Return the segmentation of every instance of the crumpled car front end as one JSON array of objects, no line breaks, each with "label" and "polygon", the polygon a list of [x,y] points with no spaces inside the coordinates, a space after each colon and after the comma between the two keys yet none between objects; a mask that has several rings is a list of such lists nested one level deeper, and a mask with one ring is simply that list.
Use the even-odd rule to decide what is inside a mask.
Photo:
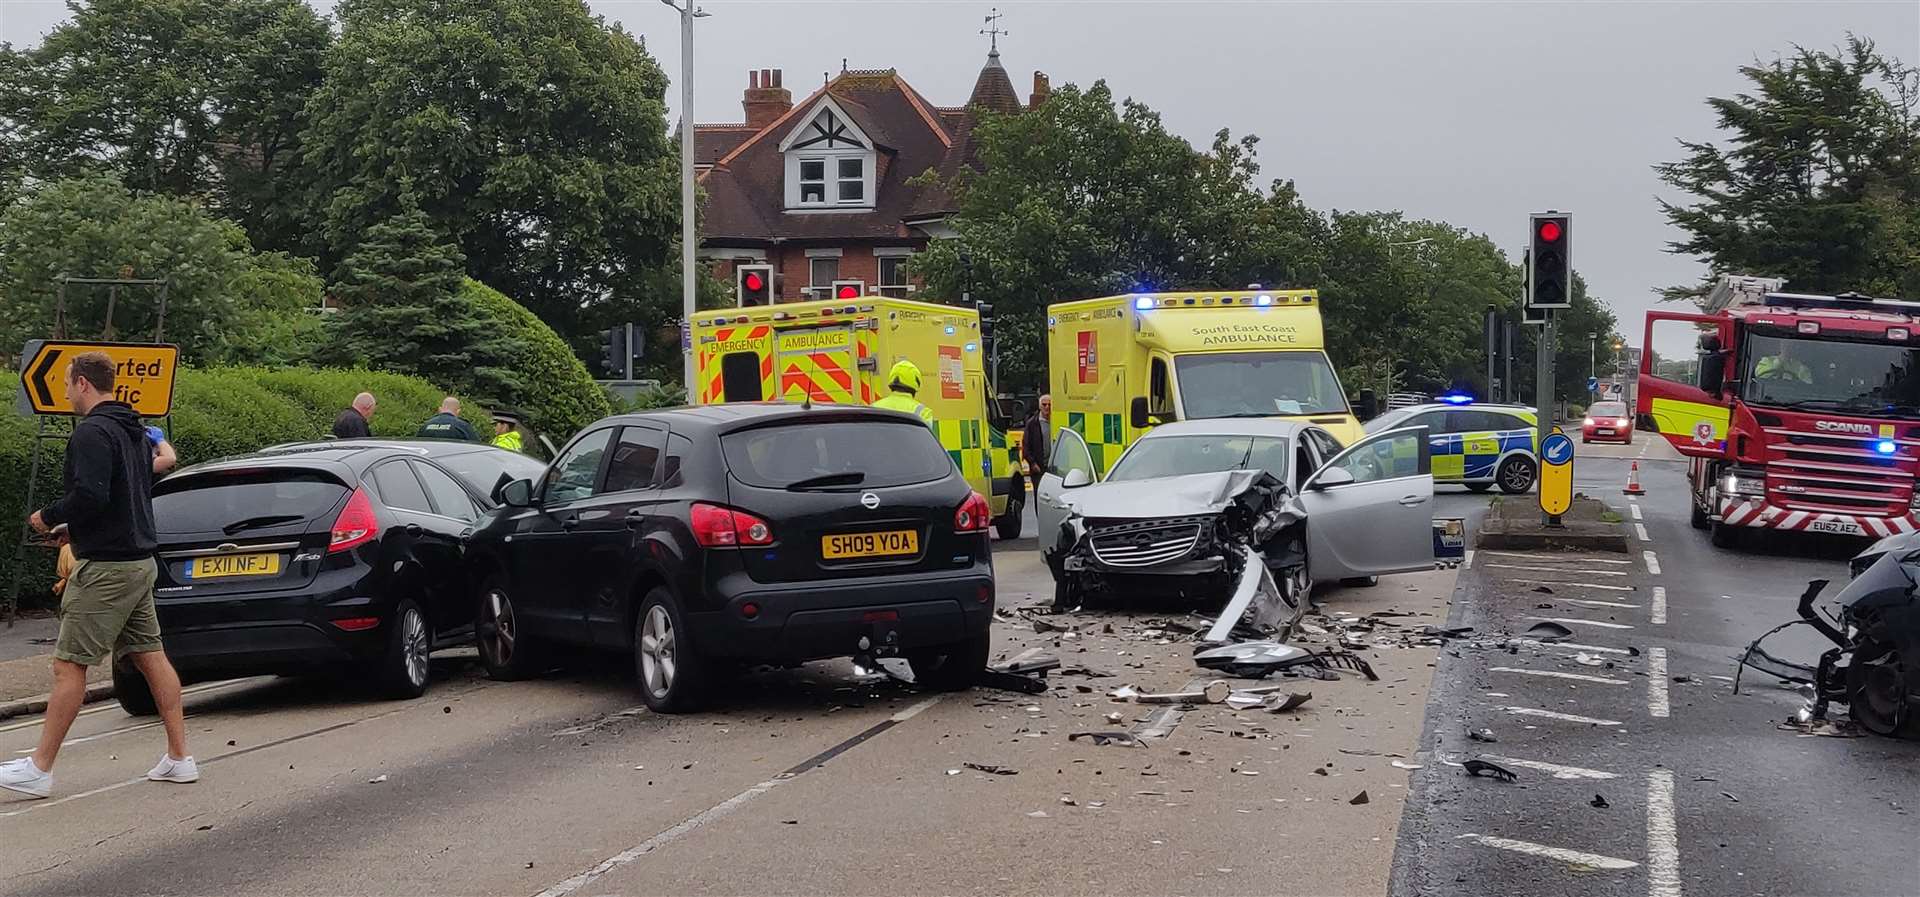
[{"label": "crumpled car front end", "polygon": [[[1271,586],[1256,591],[1296,596],[1305,591],[1304,518],[1286,485],[1262,470],[1235,470],[1149,480],[1110,482],[1076,490],[1055,551],[1047,559],[1059,583],[1055,606],[1074,607],[1091,601],[1136,595],[1170,595],[1201,602],[1233,597],[1250,578],[1249,563],[1260,563]],[[1260,616],[1271,622],[1277,613],[1269,609]],[[1280,617],[1297,616],[1297,611],[1281,610]]]}]

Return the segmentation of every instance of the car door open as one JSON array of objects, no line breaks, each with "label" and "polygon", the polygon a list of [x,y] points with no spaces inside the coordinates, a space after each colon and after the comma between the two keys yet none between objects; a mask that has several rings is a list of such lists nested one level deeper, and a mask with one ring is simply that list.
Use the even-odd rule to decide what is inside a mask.
[{"label": "car door open", "polygon": [[[1091,454],[1083,437],[1072,429],[1061,429],[1049,458],[1049,466],[1036,488],[1035,500],[1039,547],[1043,554],[1056,550],[1061,526],[1069,513],[1064,494],[1068,489],[1092,483],[1095,479]],[[1068,482],[1069,474],[1079,474],[1072,477],[1073,482]]]},{"label": "car door open", "polygon": [[1433,486],[1426,427],[1407,427],[1372,435],[1341,452],[1309,478],[1300,499],[1307,518],[1309,575],[1319,582],[1432,568],[1432,537]]}]

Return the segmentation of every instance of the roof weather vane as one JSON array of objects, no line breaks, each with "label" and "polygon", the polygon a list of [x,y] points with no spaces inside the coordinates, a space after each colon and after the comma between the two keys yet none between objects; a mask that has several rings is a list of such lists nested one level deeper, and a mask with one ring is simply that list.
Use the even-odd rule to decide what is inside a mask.
[{"label": "roof weather vane", "polygon": [[978,33],[990,35],[990,53],[997,56],[997,37],[1011,33],[999,28],[997,22],[1002,16],[995,7],[990,9],[990,14],[984,17],[986,27]]}]

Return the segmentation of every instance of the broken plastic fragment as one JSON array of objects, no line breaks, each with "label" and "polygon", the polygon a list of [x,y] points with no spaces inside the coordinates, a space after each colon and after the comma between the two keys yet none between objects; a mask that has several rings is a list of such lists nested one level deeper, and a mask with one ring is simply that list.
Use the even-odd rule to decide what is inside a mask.
[{"label": "broken plastic fragment", "polygon": [[1017,770],[996,765],[974,763],[965,761],[962,765],[966,768],[994,775],[1009,776],[1018,774]]},{"label": "broken plastic fragment", "polygon": [[1490,728],[1483,728],[1476,730],[1469,730],[1469,738],[1474,741],[1488,743],[1494,743],[1499,741]]},{"label": "broken plastic fragment", "polygon": [[1364,805],[1369,803],[1370,799],[1368,793],[1363,790],[1349,800],[1349,805]]},{"label": "broken plastic fragment", "polygon": [[1594,798],[1589,802],[1589,806],[1599,809],[1609,808],[1611,806],[1602,794],[1595,794]]},{"label": "broken plastic fragment", "polygon": [[1131,733],[1118,731],[1104,731],[1100,732],[1085,732],[1073,733],[1068,736],[1068,741],[1075,741],[1084,738],[1088,738],[1097,746],[1104,746],[1112,744],[1128,747],[1146,747],[1145,743]]},{"label": "broken plastic fragment", "polygon": [[1265,708],[1270,712],[1279,713],[1289,712],[1302,706],[1312,699],[1312,694],[1307,692],[1282,694],[1277,694],[1269,698]]},{"label": "broken plastic fragment", "polygon": [[1517,780],[1517,774],[1512,771],[1493,763],[1478,759],[1469,759],[1462,766],[1469,775],[1492,777],[1508,782],[1513,782]]},{"label": "broken plastic fragment", "polygon": [[1525,634],[1540,641],[1547,642],[1560,641],[1571,638],[1573,634],[1572,630],[1561,624],[1549,621],[1543,621],[1533,625],[1526,630]]}]

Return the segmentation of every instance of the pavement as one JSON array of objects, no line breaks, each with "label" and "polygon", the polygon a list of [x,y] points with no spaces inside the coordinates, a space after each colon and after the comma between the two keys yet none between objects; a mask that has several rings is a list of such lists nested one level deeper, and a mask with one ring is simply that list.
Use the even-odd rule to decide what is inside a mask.
[{"label": "pavement", "polygon": [[[1911,895],[1920,876],[1913,849],[1920,785],[1920,744],[1886,739],[1812,737],[1780,726],[1803,702],[1801,693],[1749,673],[1733,693],[1734,655],[1769,627],[1792,618],[1798,592],[1808,578],[1846,579],[1845,560],[1859,541],[1761,538],[1750,551],[1723,552],[1687,524],[1686,464],[1659,442],[1640,436],[1632,447],[1579,446],[1575,486],[1610,503],[1635,533],[1628,556],[1571,552],[1475,552],[1461,578],[1448,626],[1474,626],[1473,636],[1453,642],[1439,657],[1413,799],[1400,829],[1391,894],[1492,893],[1507,895]],[[1574,631],[1567,643],[1529,644],[1523,630],[1550,619]],[[1461,762],[1489,760],[1518,774],[1515,782],[1468,776]],[[1806,638],[1778,642],[1786,654],[1810,661],[1822,645]],[[1646,496],[1621,495],[1630,462],[1638,460]],[[1498,742],[1475,741],[1470,731],[1489,729]]]},{"label": "pavement", "polygon": [[[142,780],[162,747],[158,724],[105,703],[84,710],[59,761],[53,800],[0,802],[0,871],[9,894],[406,893],[1102,894],[1383,893],[1411,772],[1425,706],[1436,651],[1396,634],[1444,618],[1456,573],[1440,571],[1383,578],[1376,587],[1326,590],[1321,620],[1378,620],[1378,646],[1365,649],[1381,679],[1287,680],[1314,698],[1291,715],[1204,705],[1185,711],[1109,700],[1110,689],[1173,690],[1204,680],[1175,629],[1204,621],[1191,607],[1151,604],[1044,617],[1075,632],[1040,634],[1011,608],[1049,603],[1052,589],[1031,539],[996,548],[1004,620],[994,627],[998,656],[1041,646],[1085,673],[1054,672],[1047,694],[1033,696],[986,690],[931,696],[892,681],[858,678],[844,661],[748,675],[709,713],[668,718],[644,710],[621,663],[586,664],[525,683],[490,682],[461,654],[437,657],[433,689],[420,700],[389,702],[323,683],[267,678],[194,686],[187,698],[189,732],[204,778],[190,787]],[[37,718],[0,723],[0,756],[29,750],[39,734]],[[1098,746],[1072,733],[1113,730],[1142,733],[1147,747]],[[996,776],[968,764],[1015,770]]]}]

